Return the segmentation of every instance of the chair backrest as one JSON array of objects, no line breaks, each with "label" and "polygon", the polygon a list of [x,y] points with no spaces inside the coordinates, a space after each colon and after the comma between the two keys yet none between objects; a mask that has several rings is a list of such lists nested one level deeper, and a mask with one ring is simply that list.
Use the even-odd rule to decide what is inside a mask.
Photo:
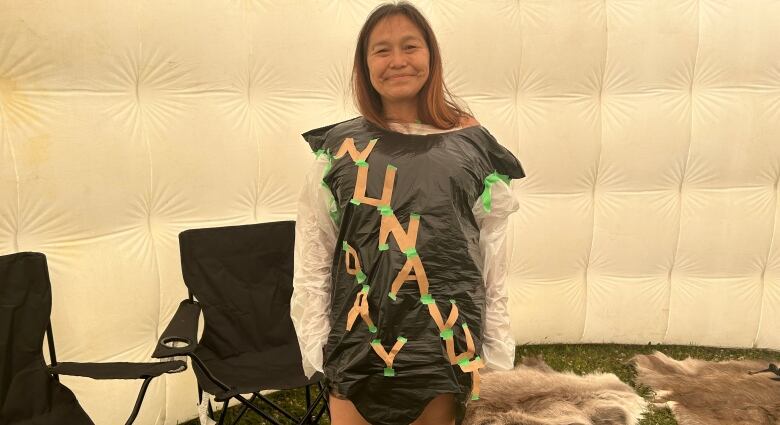
[{"label": "chair backrest", "polygon": [[298,343],[290,315],[290,302],[292,288],[295,221],[281,221],[246,225],[186,230],[179,235],[183,277],[186,285],[202,306],[204,318],[204,330],[199,345],[206,347],[223,358],[264,349]]},{"label": "chair backrest", "polygon": [[21,252],[0,257],[0,424],[30,423],[41,424],[91,424],[92,422],[80,406],[72,392],[58,381],[48,372],[42,352],[43,339],[48,325],[51,308],[51,289],[46,258],[44,254],[36,252]]}]

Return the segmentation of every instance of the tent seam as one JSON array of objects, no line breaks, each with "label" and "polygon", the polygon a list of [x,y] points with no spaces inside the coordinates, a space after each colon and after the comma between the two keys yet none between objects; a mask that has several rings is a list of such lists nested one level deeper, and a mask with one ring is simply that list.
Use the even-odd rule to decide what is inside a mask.
[{"label": "tent seam", "polygon": [[682,172],[680,183],[678,187],[679,212],[678,219],[678,232],[675,247],[672,253],[672,259],[670,268],[668,274],[668,286],[669,290],[667,316],[667,324],[661,342],[666,342],[670,326],[672,313],[672,275],[677,259],[677,254],[679,251],[682,228],[682,204],[683,200],[682,191],[691,154],[693,126],[693,111],[694,107],[693,96],[693,89],[696,73],[696,67],[699,56],[701,40],[701,0],[697,1],[697,44],[691,76],[691,83],[689,87],[690,100],[689,139],[685,161]]},{"label": "tent seam", "polygon": [[609,15],[608,11],[607,0],[604,0],[605,36],[605,49],[599,97],[599,113],[600,131],[599,148],[593,185],[591,192],[591,197],[593,204],[592,215],[591,238],[591,242],[585,263],[585,267],[583,279],[585,288],[583,295],[584,313],[582,329],[580,335],[579,341],[582,341],[586,333],[588,322],[588,291],[589,287],[588,274],[590,267],[590,262],[595,242],[596,204],[596,188],[598,181],[600,165],[604,147],[604,94],[607,69],[609,45],[609,39],[608,20]]}]

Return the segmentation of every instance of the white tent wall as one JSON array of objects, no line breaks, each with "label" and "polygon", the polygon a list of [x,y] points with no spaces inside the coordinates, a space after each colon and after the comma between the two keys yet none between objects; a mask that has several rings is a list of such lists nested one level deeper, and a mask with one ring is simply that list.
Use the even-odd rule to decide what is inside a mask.
[{"label": "white tent wall", "polygon": [[[446,1],[414,1],[430,20],[440,41],[449,88],[469,104],[478,120],[519,157],[529,176],[515,186],[522,209],[511,220],[509,289],[513,332],[518,343],[586,342],[665,343],[780,348],[780,69],[780,1],[666,0]],[[377,1],[216,0],[196,3],[186,1],[0,0],[0,254],[39,250],[48,256],[53,288],[53,327],[60,361],[147,361],[159,334],[186,293],[180,270],[177,236],[184,229],[295,219],[297,193],[313,157],[299,133],[358,115],[347,92],[356,32]],[[174,424],[195,416],[195,379],[190,371],[153,380],[137,424]],[[124,423],[141,382],[101,381],[63,377],[98,424]]]}]

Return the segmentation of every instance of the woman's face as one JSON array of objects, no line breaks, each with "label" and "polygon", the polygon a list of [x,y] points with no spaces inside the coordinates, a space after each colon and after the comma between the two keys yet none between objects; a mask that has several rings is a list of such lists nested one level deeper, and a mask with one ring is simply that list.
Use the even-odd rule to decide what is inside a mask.
[{"label": "woman's face", "polygon": [[371,83],[382,98],[384,104],[393,103],[415,99],[418,93],[428,79],[429,71],[429,52],[422,33],[405,15],[394,15],[380,21],[373,29],[368,38],[367,61]]}]

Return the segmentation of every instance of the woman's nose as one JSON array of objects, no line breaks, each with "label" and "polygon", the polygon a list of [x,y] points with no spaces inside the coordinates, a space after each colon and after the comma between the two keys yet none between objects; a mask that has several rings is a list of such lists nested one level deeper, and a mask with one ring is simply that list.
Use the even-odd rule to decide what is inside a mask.
[{"label": "woman's nose", "polygon": [[394,50],[391,54],[391,66],[397,67],[401,67],[405,65],[406,63],[406,58],[404,54],[401,50]]}]

